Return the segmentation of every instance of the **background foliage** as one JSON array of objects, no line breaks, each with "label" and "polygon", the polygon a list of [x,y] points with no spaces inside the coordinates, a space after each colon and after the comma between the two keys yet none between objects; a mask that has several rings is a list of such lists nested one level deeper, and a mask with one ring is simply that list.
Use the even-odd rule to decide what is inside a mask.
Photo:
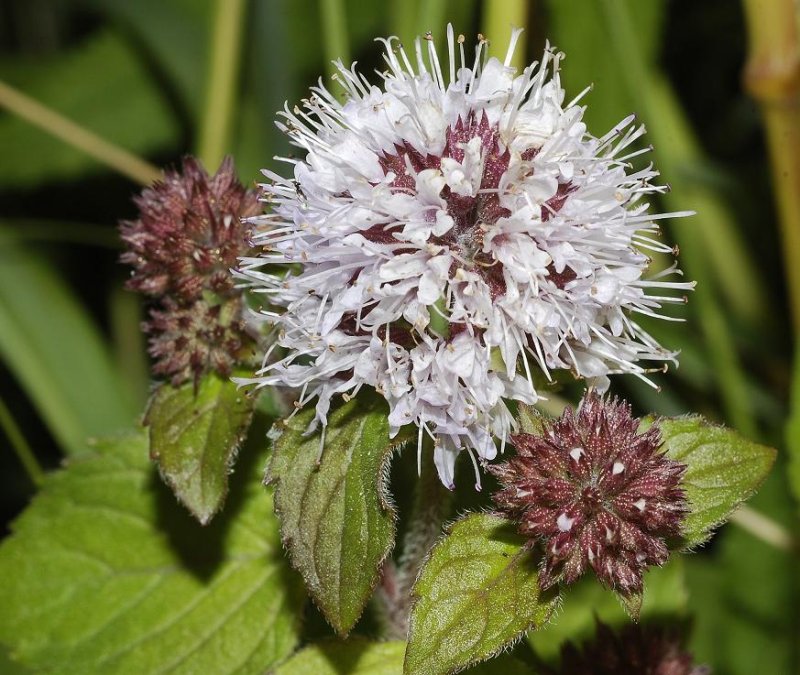
[{"label": "background foliage", "polygon": [[[691,624],[691,644],[699,661],[711,664],[717,674],[794,673],[800,665],[796,629],[799,600],[797,552],[785,533],[796,534],[800,472],[790,453],[800,453],[800,396],[791,397],[794,344],[791,313],[800,291],[783,280],[799,250],[781,248],[781,222],[787,222],[781,194],[800,187],[771,180],[765,128],[757,104],[741,86],[747,57],[747,8],[729,0],[550,0],[537,2],[457,0],[367,2],[363,0],[253,0],[242,2],[237,75],[230,83],[231,123],[218,139],[209,138],[209,121],[226,86],[213,83],[213,40],[223,19],[212,0],[1,0],[0,5],[0,80],[111,142],[160,166],[177,162],[184,152],[200,153],[214,171],[222,152],[233,152],[241,178],[249,184],[289,148],[273,126],[274,111],[301,98],[333,57],[358,60],[365,73],[381,66],[376,35],[399,34],[403,40],[449,21],[469,37],[481,31],[504,52],[509,23],[526,24],[525,59],[537,59],[547,38],[567,53],[562,76],[569,96],[594,83],[587,113],[589,128],[599,136],[632,110],[647,124],[657,166],[673,188],[661,205],[668,210],[695,209],[698,215],[667,226],[666,235],[680,247],[682,268],[699,286],[684,311],[686,323],[651,326],[660,342],[682,349],[680,369],[659,377],[660,393],[629,377],[613,385],[642,411],[669,414],[698,413],[781,450],[775,470],[751,505],[771,521],[739,520],[744,527],[728,526],[707,546],[654,584],[655,597],[645,609],[652,616],[679,616]],[[0,501],[4,524],[17,516],[35,492],[36,468],[22,468],[27,448],[47,470],[87,451],[86,439],[131,426],[143,409],[150,383],[138,324],[142,313],[137,298],[121,290],[126,272],[118,263],[117,220],[136,215],[130,198],[139,188],[134,182],[14,114],[0,113]],[[549,658],[570,624],[585,632],[589,606],[604,607],[606,596],[580,606],[574,600],[563,610],[559,629],[539,633],[530,642],[542,658]],[[60,506],[40,503],[29,517],[44,538]],[[302,641],[332,635],[314,610],[308,610]],[[173,560],[169,542],[149,533],[154,558]],[[374,655],[354,642],[347,656],[366,670]],[[410,455],[395,463],[394,481],[413,470]],[[294,659],[314,664],[328,648],[319,647]],[[288,620],[281,635],[290,650],[296,628]],[[276,532],[262,531],[265,550],[276,545]],[[800,157],[788,134],[784,152]],[[370,635],[368,615],[355,631]],[[156,507],[144,501],[134,507],[146,514]],[[0,88],[0,105],[8,105],[7,91]],[[408,498],[397,495],[401,513]],[[610,621],[624,620],[609,609]],[[131,460],[141,476],[146,468]]]}]

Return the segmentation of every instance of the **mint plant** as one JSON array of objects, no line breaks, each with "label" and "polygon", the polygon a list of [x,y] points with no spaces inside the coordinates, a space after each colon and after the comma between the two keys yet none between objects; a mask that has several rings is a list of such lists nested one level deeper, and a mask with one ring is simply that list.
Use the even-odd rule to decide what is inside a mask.
[{"label": "mint plant", "polygon": [[[337,90],[320,81],[297,106],[286,104],[276,125],[295,147],[279,171],[263,166],[264,184],[246,188],[229,155],[215,167],[189,154],[133,198],[139,215],[119,224],[128,289],[142,295],[153,385],[138,421],[97,438],[69,439],[71,455],[62,467],[43,476],[40,490],[0,546],[0,637],[12,661],[36,673],[403,673],[407,675],[647,672],[688,675],[712,672],[689,653],[684,565],[766,480],[777,451],[685,409],[674,416],[633,412],[656,398],[668,367],[678,365],[682,345],[662,325],[677,318],[696,282],[683,276],[676,247],[662,232],[662,223],[695,217],[673,192],[666,212],[658,209],[669,188],[646,156],[645,127],[632,114],[599,131],[587,123],[588,89],[567,95],[561,75],[565,55],[548,42],[538,61],[519,67],[523,31],[513,29],[507,50],[493,50],[481,34],[475,44],[448,24],[442,45],[430,32],[403,46],[396,38],[380,38],[382,69],[374,77],[342,60],[334,61]],[[635,408],[616,387],[631,378],[653,389]]]}]

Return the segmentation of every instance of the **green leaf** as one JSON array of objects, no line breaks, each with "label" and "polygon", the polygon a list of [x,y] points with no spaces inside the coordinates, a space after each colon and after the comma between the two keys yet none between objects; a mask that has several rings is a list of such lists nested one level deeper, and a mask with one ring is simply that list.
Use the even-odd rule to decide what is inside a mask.
[{"label": "green leaf", "polygon": [[351,675],[401,675],[406,644],[402,641],[374,642],[361,638],[353,638],[345,642],[326,641],[311,645],[301,650],[274,671],[274,675],[337,675],[344,673]]},{"label": "green leaf", "polygon": [[48,265],[22,247],[0,237],[0,356],[24,389],[65,452],[73,454],[85,451],[87,437],[110,433],[130,426],[137,414],[117,373],[113,368],[109,352],[92,320],[65,284]]},{"label": "green leaf", "polygon": [[485,660],[516,640],[528,630],[543,626],[559,603],[554,591],[540,598],[536,561],[533,552],[524,547],[526,540],[517,534],[512,523],[498,516],[487,514],[471,514],[455,523],[449,534],[435,546],[413,589],[416,600],[411,612],[409,644],[405,664],[405,673],[423,675],[455,672],[469,665]]},{"label": "green leaf", "polygon": [[[40,102],[103,137],[130,151],[145,153],[175,144],[179,130],[166,99],[146,66],[120,36],[109,31],[100,31],[67,52],[59,52],[49,59],[32,63],[5,60],[0,63],[0,77]],[[0,118],[0,146],[5,156],[15,160],[0,163],[0,182],[7,186],[28,186],[103,169],[95,160],[13,115]]]},{"label": "green leaf", "polygon": [[216,512],[220,510],[227,494],[228,478],[240,444],[246,433],[252,418],[254,399],[238,388],[230,379],[211,373],[201,378],[197,384],[189,382],[179,387],[166,383],[158,387],[151,400],[145,418],[145,424],[149,427],[150,457],[157,462],[162,476],[178,498],[203,525],[207,524]]},{"label": "green leaf", "polygon": [[96,454],[82,456],[48,478],[42,490],[12,528],[15,533],[0,546],[0,641],[11,646],[17,659],[39,671],[96,675],[155,673],[260,673],[289,655],[297,642],[303,597],[301,587],[285,563],[270,499],[263,493],[259,464],[239,473],[226,514],[204,529],[181,510],[158,480],[147,458],[147,440],[144,431],[96,444]]},{"label": "green leaf", "polygon": [[381,407],[366,408],[354,399],[330,415],[323,452],[320,456],[320,434],[304,434],[315,414],[312,408],[293,417],[276,443],[267,478],[276,485],[275,502],[284,542],[293,564],[301,573],[312,596],[326,618],[339,634],[347,634],[359,618],[379,577],[379,568],[393,546],[395,535],[395,510],[386,495],[384,483],[391,454],[397,443],[390,440],[386,411]]},{"label": "green leaf", "polygon": [[[690,505],[690,512],[684,523],[683,543],[686,548],[692,548],[708,540],[714,528],[724,522],[738,505],[750,497],[765,479],[775,459],[776,453],[774,449],[745,440],[732,430],[711,424],[698,416],[660,419],[659,424],[667,456],[688,466],[682,483]],[[649,426],[649,421],[642,424]]]},{"label": "green leaf", "polygon": [[[568,640],[578,643],[595,635],[596,618],[611,627],[621,626],[631,622],[615,593],[606,589],[593,577],[586,577],[563,592],[563,601],[558,612],[545,627],[528,635],[527,639],[539,658],[549,662],[557,662],[562,644]],[[685,586],[683,558],[675,557],[662,568],[652,568],[646,572],[644,599],[640,617],[644,620],[669,616],[682,616],[685,611],[688,597]]]}]

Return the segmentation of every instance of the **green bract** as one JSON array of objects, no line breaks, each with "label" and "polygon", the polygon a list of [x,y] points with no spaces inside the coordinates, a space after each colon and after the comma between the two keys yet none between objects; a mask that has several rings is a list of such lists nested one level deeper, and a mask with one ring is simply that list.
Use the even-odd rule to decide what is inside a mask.
[{"label": "green bract", "polygon": [[202,524],[207,524],[223,504],[228,488],[228,478],[236,453],[252,417],[254,400],[227,378],[211,373],[203,376],[197,384],[189,382],[179,387],[166,383],[161,385],[151,399],[144,422],[149,426],[150,456],[157,462],[162,475],[178,497]]},{"label": "green bract", "polygon": [[708,540],[714,528],[724,522],[738,505],[751,496],[764,480],[773,464],[776,454],[774,449],[746,440],[730,429],[710,424],[698,415],[676,418],[658,420],[667,456],[688,466],[682,482],[691,508],[684,522],[682,543],[685,548],[692,548]]},{"label": "green bract", "polygon": [[525,545],[525,539],[516,533],[514,524],[498,516],[486,514],[471,514],[454,524],[446,537],[435,546],[413,590],[416,600],[411,615],[409,642],[404,671],[408,675],[431,675],[455,672],[492,656],[519,638],[528,630],[546,622],[558,604],[558,596],[551,592],[540,598],[536,557]]},{"label": "green bract", "polygon": [[356,401],[352,401],[331,414],[322,452],[320,434],[303,435],[315,412],[309,409],[292,418],[275,444],[274,455],[268,471],[268,479],[275,484],[275,505],[281,524],[282,537],[293,564],[300,571],[315,602],[338,633],[347,634],[358,620],[378,580],[380,566],[393,547],[395,535],[395,511],[387,496],[384,484],[389,459],[396,443],[389,440],[385,408],[380,405],[365,409]]}]

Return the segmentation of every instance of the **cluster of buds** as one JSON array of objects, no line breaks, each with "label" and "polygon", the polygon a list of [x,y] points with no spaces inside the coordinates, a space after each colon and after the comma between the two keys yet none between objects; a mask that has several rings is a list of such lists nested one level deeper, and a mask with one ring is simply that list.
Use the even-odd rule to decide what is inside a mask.
[{"label": "cluster of buds", "polygon": [[627,625],[617,634],[608,626],[598,620],[596,638],[578,648],[568,642],[562,649],[562,660],[559,672],[565,675],[658,675],[707,675],[711,672],[708,667],[695,665],[691,654],[684,650],[677,635],[660,627],[641,627],[635,624]]},{"label": "cluster of buds", "polygon": [[680,484],[686,467],[662,454],[660,433],[656,424],[638,434],[640,420],[632,416],[630,406],[615,399],[606,400],[590,390],[576,411],[568,409],[539,435],[521,434],[511,436],[518,454],[505,463],[491,467],[503,487],[494,497],[498,507],[519,522],[520,533],[543,543],[544,553],[539,581],[545,589],[557,582],[572,583],[591,567],[603,584],[627,597],[642,592],[642,574],[649,565],[662,565],[670,555],[666,540],[680,535],[682,522],[688,511],[688,504]]},{"label": "cluster of buds", "polygon": [[146,189],[134,200],[140,210],[139,219],[121,223],[121,235],[128,248],[120,259],[134,268],[126,287],[148,296],[152,302],[148,320],[142,325],[149,338],[149,351],[154,360],[153,374],[169,378],[175,386],[214,370],[226,377],[252,348],[243,320],[244,301],[230,271],[242,256],[251,253],[248,227],[242,220],[259,213],[257,193],[243,188],[236,176],[233,161],[226,157],[215,176],[209,176],[196,159],[188,157],[183,160],[182,171],[167,171],[163,180]]}]

